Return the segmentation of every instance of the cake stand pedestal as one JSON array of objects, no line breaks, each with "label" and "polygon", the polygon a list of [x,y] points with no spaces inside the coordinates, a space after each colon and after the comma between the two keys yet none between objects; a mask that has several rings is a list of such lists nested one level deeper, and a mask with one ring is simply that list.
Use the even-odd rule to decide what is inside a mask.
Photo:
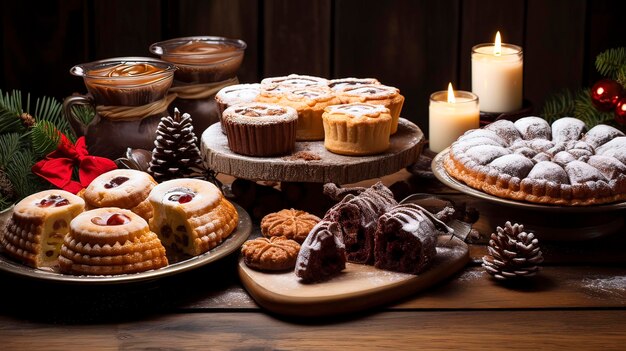
[{"label": "cake stand pedestal", "polygon": [[[537,204],[496,197],[471,187],[449,175],[443,165],[449,153],[449,148],[436,155],[432,162],[432,171],[436,178],[446,185],[463,193],[486,201],[484,207],[492,207],[488,212],[505,214],[509,221],[523,224],[527,230],[534,233],[541,239],[549,241],[579,241],[602,237],[616,233],[624,224],[624,211],[626,207],[626,202],[589,206],[562,206]],[[489,223],[490,230],[494,231],[496,227],[504,225],[503,223]]]},{"label": "cake stand pedestal", "polygon": [[205,130],[201,139],[201,148],[205,163],[208,167],[217,172],[251,180],[297,182],[347,184],[383,176],[399,171],[416,161],[422,149],[424,138],[422,131],[414,123],[400,117],[397,133],[390,137],[390,147],[386,152],[371,156],[347,156],[334,154],[325,149],[323,141],[297,142],[294,152],[290,155],[278,157],[253,157],[236,154],[229,149],[226,135],[222,133],[220,125],[216,123]]}]

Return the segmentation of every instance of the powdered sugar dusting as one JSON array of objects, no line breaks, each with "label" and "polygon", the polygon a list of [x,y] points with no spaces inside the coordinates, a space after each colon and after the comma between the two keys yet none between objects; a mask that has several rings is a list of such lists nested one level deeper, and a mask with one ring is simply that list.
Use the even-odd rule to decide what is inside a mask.
[{"label": "powdered sugar dusting", "polygon": [[583,287],[593,294],[606,294],[615,297],[620,297],[622,304],[626,304],[626,299],[622,298],[626,295],[626,276],[614,276],[616,277],[604,278],[586,278],[582,280]]},{"label": "powdered sugar dusting", "polygon": [[459,281],[464,282],[472,282],[478,280],[483,279],[487,277],[487,273],[484,271],[480,269],[475,269],[477,270],[466,270],[458,279]]}]

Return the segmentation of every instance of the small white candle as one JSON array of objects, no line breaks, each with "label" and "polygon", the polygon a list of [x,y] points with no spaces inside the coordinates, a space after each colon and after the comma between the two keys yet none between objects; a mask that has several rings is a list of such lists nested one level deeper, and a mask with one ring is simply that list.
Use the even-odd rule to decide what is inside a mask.
[{"label": "small white candle", "polygon": [[454,92],[450,83],[448,87],[448,91],[441,91],[433,93],[430,97],[429,112],[429,147],[432,152],[440,152],[451,145],[460,136],[470,129],[475,129],[479,127],[479,113],[478,97],[470,92],[460,91]]},{"label": "small white candle", "polygon": [[518,110],[522,107],[523,77],[523,55],[521,47],[514,45],[501,43],[500,34],[498,31],[494,44],[480,44],[472,47],[472,92],[479,96],[481,111],[496,113],[509,112]]}]

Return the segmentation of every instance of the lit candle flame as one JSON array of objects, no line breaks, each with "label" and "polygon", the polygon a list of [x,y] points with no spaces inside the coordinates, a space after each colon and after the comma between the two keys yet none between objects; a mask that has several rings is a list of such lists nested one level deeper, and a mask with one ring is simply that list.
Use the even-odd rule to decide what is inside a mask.
[{"label": "lit candle flame", "polygon": [[494,54],[495,56],[499,56],[502,54],[501,41],[501,36],[499,31],[497,31],[495,38],[494,50]]},{"label": "lit candle flame", "polygon": [[449,103],[456,103],[456,101],[453,88],[452,89],[451,81],[448,86],[448,90],[447,101]]}]

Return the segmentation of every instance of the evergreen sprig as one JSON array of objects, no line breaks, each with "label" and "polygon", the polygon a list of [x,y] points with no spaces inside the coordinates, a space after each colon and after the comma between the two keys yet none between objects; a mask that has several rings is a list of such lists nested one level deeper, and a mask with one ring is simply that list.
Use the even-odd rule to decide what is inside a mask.
[{"label": "evergreen sprig", "polygon": [[623,86],[626,86],[626,81],[622,80],[626,77],[626,48],[622,47],[609,49],[601,53],[596,57],[595,66],[598,72],[602,75],[611,79],[616,80]]},{"label": "evergreen sprig", "polygon": [[[569,116],[575,117],[583,121],[586,125],[588,129],[598,124],[608,124],[624,130],[624,126],[619,125],[615,120],[613,111],[605,112],[598,110],[593,104],[591,98],[591,93],[589,88],[584,88],[575,91],[565,90],[555,94],[547,98],[542,108],[541,116],[550,122],[562,117]],[[595,65],[598,72],[604,76],[617,81],[626,89],[626,48],[621,47],[610,49],[603,52],[596,57]]]},{"label": "evergreen sprig", "polygon": [[[20,200],[26,196],[49,187],[38,177],[32,173],[31,168],[37,160],[56,149],[60,137],[58,133],[63,133],[74,142],[75,138],[69,124],[62,114],[62,104],[55,99],[48,97],[37,98],[34,102],[34,109],[31,103],[31,97],[28,93],[24,101],[21,91],[16,90],[5,93],[0,90],[0,172],[5,174],[16,194],[16,198],[7,198],[3,195],[0,196],[0,209],[4,209],[12,203]],[[31,123],[26,123],[25,118]]]}]

